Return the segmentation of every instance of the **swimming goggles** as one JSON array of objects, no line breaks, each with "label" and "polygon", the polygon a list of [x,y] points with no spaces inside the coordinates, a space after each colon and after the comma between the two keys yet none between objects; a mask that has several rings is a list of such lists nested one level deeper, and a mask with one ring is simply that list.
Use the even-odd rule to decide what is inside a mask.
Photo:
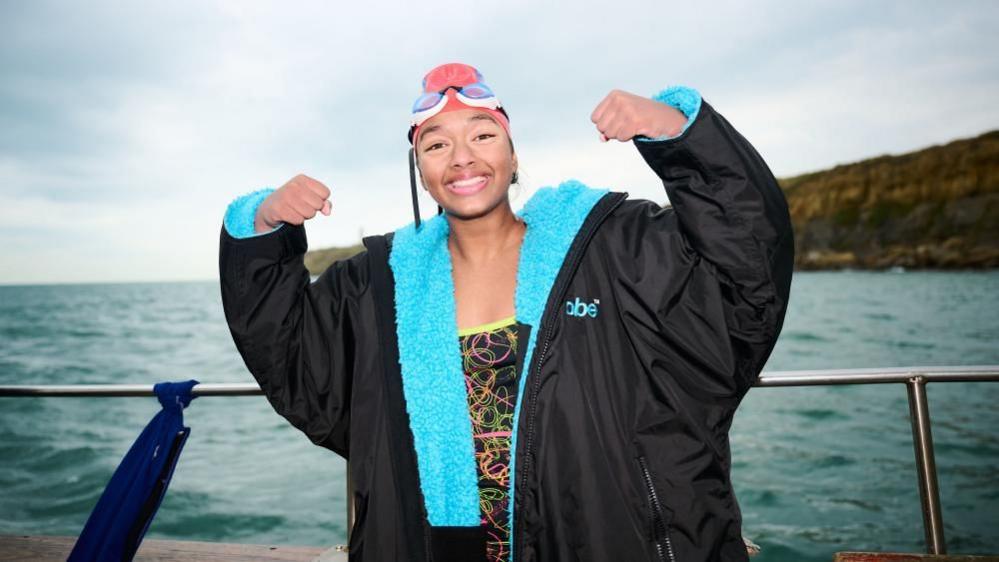
[{"label": "swimming goggles", "polygon": [[496,110],[501,108],[500,102],[490,88],[479,81],[465,86],[448,86],[438,92],[427,92],[423,94],[414,102],[412,110],[412,125],[418,127],[428,119],[441,112],[446,105],[448,100],[447,91],[453,89],[455,98],[461,103],[470,107],[482,108]]}]

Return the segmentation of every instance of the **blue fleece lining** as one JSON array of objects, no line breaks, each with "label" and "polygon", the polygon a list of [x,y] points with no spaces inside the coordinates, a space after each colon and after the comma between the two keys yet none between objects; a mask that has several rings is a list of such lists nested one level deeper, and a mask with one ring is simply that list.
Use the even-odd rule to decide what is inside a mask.
[{"label": "blue fleece lining", "polygon": [[[418,232],[412,224],[395,232],[390,259],[394,277],[397,330],[404,393],[416,450],[419,479],[430,523],[434,526],[478,526],[480,522],[478,479],[457,326],[451,260],[447,245],[449,227],[444,215],[424,221]],[[592,189],[576,181],[568,181],[555,188],[543,188],[535,194],[520,213],[528,226],[519,256],[515,302],[517,320],[533,327],[524,354],[524,371],[519,381],[518,398],[514,413],[511,452],[515,452],[520,406],[545,304],[570,246],[590,210],[607,191]],[[511,454],[509,516],[513,528],[515,460]]]},{"label": "blue fleece lining", "polygon": [[256,212],[262,202],[275,190],[271,188],[265,188],[239,197],[232,201],[227,208],[224,218],[224,226],[229,235],[238,239],[250,238],[269,234],[281,228],[283,223],[268,232],[256,233],[254,224]]},{"label": "blue fleece lining", "polygon": [[680,132],[672,136],[666,135],[654,138],[642,137],[636,137],[636,141],[647,142],[654,142],[673,139],[682,135],[696,119],[701,105],[701,97],[698,91],[690,87],[678,85],[668,87],[653,96],[653,100],[666,104],[679,110],[688,118]]}]

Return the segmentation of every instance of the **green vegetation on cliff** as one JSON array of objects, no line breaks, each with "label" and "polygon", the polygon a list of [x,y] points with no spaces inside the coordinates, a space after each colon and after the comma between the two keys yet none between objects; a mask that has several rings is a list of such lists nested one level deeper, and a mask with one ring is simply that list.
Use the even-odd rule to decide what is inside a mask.
[{"label": "green vegetation on cliff", "polygon": [[346,259],[360,252],[364,249],[362,244],[346,247],[334,247],[315,250],[307,252],[304,259],[306,267],[312,276],[318,276],[333,263],[340,260]]},{"label": "green vegetation on cliff", "polygon": [[[796,265],[802,269],[827,269],[850,268],[877,269],[895,267],[918,268],[999,268],[999,133],[998,129],[970,139],[963,139],[901,155],[886,155],[807,174],[778,180],[787,198],[795,231]],[[317,250],[306,254],[306,267],[316,276],[336,260],[347,258],[364,249],[358,246]]]}]

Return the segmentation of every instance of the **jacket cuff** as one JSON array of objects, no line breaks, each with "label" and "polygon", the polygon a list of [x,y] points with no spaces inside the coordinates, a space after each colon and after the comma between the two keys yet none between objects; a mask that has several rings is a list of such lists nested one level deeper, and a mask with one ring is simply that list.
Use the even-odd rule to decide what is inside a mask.
[{"label": "jacket cuff", "polygon": [[267,232],[257,233],[255,229],[255,217],[257,210],[267,196],[274,192],[274,188],[265,188],[239,197],[230,203],[224,217],[224,226],[229,235],[238,239],[248,238],[270,234],[283,226],[282,224]]},{"label": "jacket cuff", "polygon": [[687,120],[680,132],[672,136],[666,135],[654,138],[639,136],[635,138],[636,141],[647,142],[654,142],[668,140],[681,136],[695,120],[699,112],[701,104],[701,96],[697,90],[686,86],[678,85],[668,87],[655,94],[652,99],[675,108],[686,116]]}]

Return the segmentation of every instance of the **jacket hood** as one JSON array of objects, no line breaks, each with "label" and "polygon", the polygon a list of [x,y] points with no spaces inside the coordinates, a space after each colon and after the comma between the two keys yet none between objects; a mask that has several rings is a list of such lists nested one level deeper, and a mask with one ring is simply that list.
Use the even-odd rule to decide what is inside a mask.
[{"label": "jacket hood", "polygon": [[[389,261],[395,281],[396,328],[405,401],[416,452],[420,484],[429,521],[434,526],[479,526],[480,518],[475,452],[458,337],[451,257],[447,247],[449,228],[444,214],[422,222],[419,230],[412,224],[395,231]],[[553,285],[573,240],[590,211],[609,190],[591,188],[571,179],[555,188],[542,188],[529,200],[519,214],[527,226],[519,257],[515,302],[516,322],[531,326],[530,337],[522,352],[524,369],[520,374],[518,396],[522,395],[538,333],[537,328]],[[512,517],[517,430],[521,402],[518,398],[514,413],[510,468],[510,509]]]}]

